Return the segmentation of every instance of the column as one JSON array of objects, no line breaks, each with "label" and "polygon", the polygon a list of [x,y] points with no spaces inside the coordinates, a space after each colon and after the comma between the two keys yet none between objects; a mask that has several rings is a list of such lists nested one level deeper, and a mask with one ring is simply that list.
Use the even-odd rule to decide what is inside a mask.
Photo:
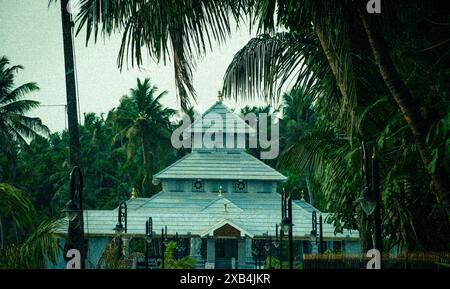
[{"label": "column", "polygon": [[129,257],[129,246],[130,238],[124,236],[122,240],[123,240],[123,256],[127,257],[128,255]]},{"label": "column", "polygon": [[208,237],[207,240],[207,262],[210,263],[215,264],[215,238],[213,237]]},{"label": "column", "polygon": [[246,266],[252,268],[254,267],[254,261],[252,253],[252,239],[248,237],[245,237],[245,256]]},{"label": "column", "polygon": [[202,242],[200,237],[191,237],[190,240],[190,257],[191,257],[197,260],[197,262],[195,266],[197,268],[204,268],[204,265],[202,261],[201,250],[201,246]]},{"label": "column", "polygon": [[237,269],[243,269],[247,268],[246,263],[246,239],[244,238],[239,238],[238,241],[238,256],[237,265]]},{"label": "column", "polygon": [[320,253],[319,252],[318,247],[318,243],[314,242],[316,241],[311,241],[311,246],[312,250],[311,253],[316,254]]}]

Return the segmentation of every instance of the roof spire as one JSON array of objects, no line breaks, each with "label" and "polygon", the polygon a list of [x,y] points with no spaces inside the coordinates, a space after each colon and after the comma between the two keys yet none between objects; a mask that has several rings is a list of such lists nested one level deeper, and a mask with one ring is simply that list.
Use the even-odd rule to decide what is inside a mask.
[{"label": "roof spire", "polygon": [[131,199],[133,199],[137,198],[138,195],[136,190],[137,189],[133,188],[131,194]]},{"label": "roof spire", "polygon": [[224,190],[222,186],[219,186],[218,195],[221,199],[224,195],[223,196]]},{"label": "roof spire", "polygon": [[223,101],[223,94],[220,90],[218,93],[217,99],[217,103],[221,104]]}]

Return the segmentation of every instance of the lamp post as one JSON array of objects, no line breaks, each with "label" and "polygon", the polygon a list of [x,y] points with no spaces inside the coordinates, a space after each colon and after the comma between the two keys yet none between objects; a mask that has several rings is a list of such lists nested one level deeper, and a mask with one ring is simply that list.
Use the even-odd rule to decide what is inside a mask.
[{"label": "lamp post", "polygon": [[261,269],[261,265],[263,262],[262,258],[263,256],[264,245],[263,240],[258,240],[258,268]]},{"label": "lamp post", "polygon": [[282,204],[282,215],[281,228],[283,232],[283,233],[288,235],[288,243],[289,263],[289,269],[293,269],[293,233],[292,214],[292,196],[287,197],[285,192],[283,189]]},{"label": "lamp post", "polygon": [[266,242],[264,248],[269,257],[269,269],[272,269],[272,243],[271,236],[268,231],[267,233],[267,237]]},{"label": "lamp post", "polygon": [[258,256],[259,252],[257,246],[257,240],[253,240],[252,253],[254,257],[255,269],[259,268],[258,267]]},{"label": "lamp post", "polygon": [[372,162],[372,190],[374,197],[375,202],[374,219],[374,231],[375,239],[374,246],[380,253],[380,258],[383,250],[382,236],[381,233],[381,202],[380,189],[379,166],[379,162],[376,156],[376,152],[374,147],[373,149]]},{"label": "lamp post", "polygon": [[149,257],[149,244],[152,242],[153,238],[153,225],[152,216],[151,218],[150,216],[146,222],[146,228],[145,247],[145,268],[148,269]]},{"label": "lamp post", "polygon": [[68,241],[65,246],[65,253],[71,249],[77,249],[80,251],[81,259],[81,268],[84,269],[85,267],[85,259],[87,248],[87,243],[84,237],[83,205],[83,178],[81,170],[79,167],[74,167],[71,172],[70,177],[70,198],[62,212],[65,213],[69,221],[68,232]]},{"label": "lamp post", "polygon": [[120,259],[122,256],[123,252],[122,244],[122,240],[121,236],[123,233],[127,233],[127,207],[126,202],[121,202],[118,208],[118,221],[114,229],[119,239],[118,258]]},{"label": "lamp post", "polygon": [[176,258],[177,260],[180,259],[181,256],[183,256],[183,254],[186,248],[184,244],[184,239],[178,237],[178,233],[176,233],[176,246],[175,250],[176,254]]},{"label": "lamp post", "polygon": [[166,228],[162,228],[161,231],[161,239],[162,257],[162,269],[166,268],[165,267],[165,252],[166,246],[168,242],[167,235],[167,226],[164,227]]},{"label": "lamp post", "polygon": [[369,161],[367,144],[363,141],[361,143],[361,162],[362,186],[363,188],[361,197],[357,199],[366,215],[374,214],[374,246],[382,255],[383,248],[381,230],[381,204],[380,187],[379,166],[379,162],[376,153],[375,147],[373,147],[373,151],[370,163]]},{"label": "lamp post", "polygon": [[[323,222],[322,215],[319,216],[319,221],[317,221],[317,215],[316,211],[313,211],[312,214],[312,229],[310,235],[311,240],[315,241],[317,245],[317,237],[319,236],[319,253],[322,254],[323,254]],[[317,231],[317,227],[319,224],[319,235],[318,235]]]},{"label": "lamp post", "polygon": [[273,242],[272,243],[276,250],[277,248],[278,250],[278,246],[279,247],[281,243],[279,238],[278,235],[279,233],[278,228],[278,224],[276,224],[275,233],[275,238]]},{"label": "lamp post", "polygon": [[174,256],[174,260],[178,260],[179,255],[178,257],[179,244],[178,233],[179,232],[176,232],[175,237],[175,245]]}]

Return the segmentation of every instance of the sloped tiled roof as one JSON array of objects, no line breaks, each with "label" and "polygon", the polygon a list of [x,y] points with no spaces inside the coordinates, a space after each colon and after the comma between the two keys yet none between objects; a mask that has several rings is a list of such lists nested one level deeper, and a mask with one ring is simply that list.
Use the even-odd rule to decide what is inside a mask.
[{"label": "sloped tiled roof", "polygon": [[260,180],[285,181],[287,178],[277,171],[251,155],[245,152],[233,151],[235,152],[219,151],[197,151],[189,154],[160,172],[154,175],[154,179],[227,179]]},{"label": "sloped tiled roof", "polygon": [[220,101],[211,106],[208,110],[202,114],[202,116],[193,122],[189,127],[185,129],[185,132],[205,132],[213,125],[204,120],[208,115],[210,116],[214,115],[219,116],[223,122],[223,127],[222,132],[247,133],[253,133],[256,131],[251,127],[240,117]]},{"label": "sloped tiled roof", "polygon": [[[279,193],[226,193],[221,197],[214,193],[182,192],[162,192],[151,198],[145,198],[131,199],[127,202],[128,206],[128,235],[145,235],[145,223],[149,216],[153,218],[153,229],[159,235],[162,227],[167,226],[169,236],[177,233],[181,235],[191,234],[200,236],[208,232],[219,223],[229,223],[239,228],[245,233],[261,237],[267,232],[274,234],[276,224],[280,223],[280,210],[281,202]],[[112,236],[114,233],[113,229],[117,221],[117,209],[112,210],[89,210],[84,212],[85,233],[92,236],[97,235]],[[311,231],[311,209],[316,209],[302,201],[294,201],[293,206],[293,234],[295,239],[307,239]],[[342,234],[334,234],[334,227],[324,222],[323,226],[324,238],[329,239],[353,239],[358,238],[358,231],[347,231]],[[59,232],[63,234],[67,233],[67,225],[62,225]],[[228,210],[225,210],[224,203],[228,203]]]}]

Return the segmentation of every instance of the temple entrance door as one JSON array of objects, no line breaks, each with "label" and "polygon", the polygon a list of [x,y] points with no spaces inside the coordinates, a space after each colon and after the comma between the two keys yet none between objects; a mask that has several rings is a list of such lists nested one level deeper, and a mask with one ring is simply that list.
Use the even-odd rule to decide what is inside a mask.
[{"label": "temple entrance door", "polygon": [[215,268],[226,269],[236,268],[236,264],[239,262],[238,257],[238,239],[241,235],[240,231],[228,223],[219,228],[214,231],[215,243]]},{"label": "temple entrance door", "polygon": [[215,241],[215,268],[220,269],[229,269],[236,268],[236,264],[238,260],[238,240],[230,238],[217,238]]}]

